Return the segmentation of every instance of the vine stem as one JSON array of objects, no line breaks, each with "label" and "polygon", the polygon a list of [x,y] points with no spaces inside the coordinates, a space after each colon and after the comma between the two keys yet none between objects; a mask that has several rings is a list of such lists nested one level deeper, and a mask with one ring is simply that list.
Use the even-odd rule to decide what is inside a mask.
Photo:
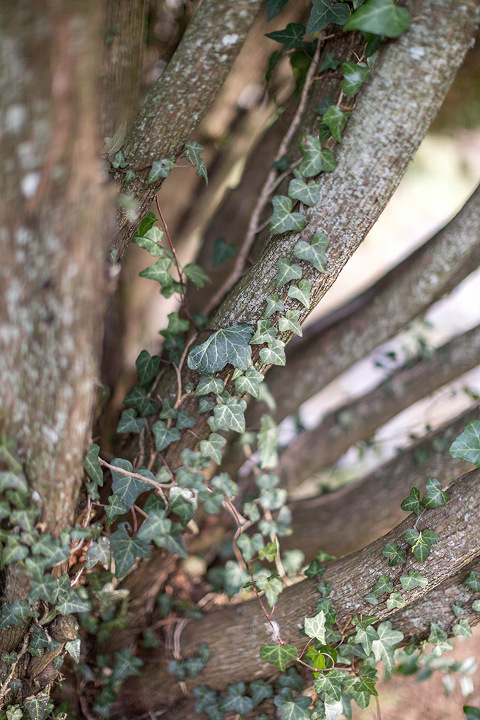
[{"label": "vine stem", "polygon": [[118,472],[126,476],[137,479],[141,480],[146,483],[151,485],[163,493],[163,488],[167,488],[171,487],[173,483],[160,483],[142,475],[138,473],[131,472],[118,467],[111,464],[99,457],[98,458],[100,465],[106,467],[112,471]]},{"label": "vine stem", "polygon": [[[238,253],[233,270],[208,303],[204,311],[206,315],[210,313],[239,279],[243,271],[244,265],[256,235],[259,231],[260,217],[277,183],[277,170],[273,166],[268,175],[250,219],[246,235]],[[320,55],[322,43],[319,41],[312,61],[307,73],[299,104],[294,117],[278,149],[274,162],[278,161],[286,152],[293,136],[299,127],[306,105],[310,89],[313,82]]]}]

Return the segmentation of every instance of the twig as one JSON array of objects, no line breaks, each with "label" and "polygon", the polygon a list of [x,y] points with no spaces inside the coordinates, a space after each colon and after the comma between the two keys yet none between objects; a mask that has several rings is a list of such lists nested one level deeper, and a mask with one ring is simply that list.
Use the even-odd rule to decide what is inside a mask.
[{"label": "twig", "polygon": [[163,492],[162,488],[167,488],[171,487],[172,483],[160,483],[156,481],[142,475],[141,474],[128,471],[116,466],[112,465],[99,457],[98,459],[100,464],[108,468],[113,471],[118,472],[126,476],[134,478],[141,480],[146,483],[151,485],[158,490]]},{"label": "twig", "polygon": [[22,657],[26,652],[29,644],[30,638],[30,631],[25,636],[23,641],[22,646],[15,661],[12,665],[9,673],[5,680],[0,687],[0,700],[2,700],[5,696],[9,690],[9,683],[13,676],[16,668],[19,662]]},{"label": "twig", "polygon": [[[241,276],[245,262],[258,230],[260,217],[276,185],[277,177],[277,169],[272,167],[265,182],[253,212],[251,216],[245,238],[239,250],[232,273],[228,277],[210,300],[204,311],[206,315],[210,313]],[[307,73],[299,104],[294,117],[280,145],[275,157],[274,164],[286,153],[289,144],[300,124],[307,101],[309,92],[313,81],[321,50],[321,43],[318,42],[314,57]]]}]

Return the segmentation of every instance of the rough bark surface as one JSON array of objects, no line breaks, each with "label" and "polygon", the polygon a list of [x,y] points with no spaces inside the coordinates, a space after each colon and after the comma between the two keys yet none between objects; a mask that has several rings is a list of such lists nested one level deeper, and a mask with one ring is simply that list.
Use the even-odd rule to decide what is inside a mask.
[{"label": "rough bark surface", "polygon": [[83,470],[83,459],[90,426],[98,368],[98,353],[104,302],[103,260],[112,192],[108,189],[99,157],[97,94],[101,19],[101,7],[93,0],[74,0],[61,4],[44,1],[40,6],[25,2],[6,4],[0,12],[0,49],[4,71],[1,76],[2,130],[0,155],[12,172],[1,175],[0,236],[2,259],[0,270],[0,433],[8,440],[23,467],[31,488],[40,494],[46,531],[56,534],[71,521]]}]

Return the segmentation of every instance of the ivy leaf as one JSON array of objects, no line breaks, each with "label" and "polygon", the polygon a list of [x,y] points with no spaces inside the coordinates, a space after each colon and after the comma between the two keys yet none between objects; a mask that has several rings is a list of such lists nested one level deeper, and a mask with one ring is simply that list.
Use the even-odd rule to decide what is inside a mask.
[{"label": "ivy leaf", "polygon": [[[112,470],[112,486],[113,492],[118,498],[125,508],[124,512],[131,508],[141,493],[151,490],[151,485],[136,478],[130,477],[118,471]],[[121,458],[116,458],[111,462],[112,466],[120,468],[129,472],[133,472],[133,467],[131,463],[125,459]]]},{"label": "ivy leaf", "polygon": [[74,639],[76,640],[69,641],[65,643],[65,649],[71,657],[74,662],[78,664],[80,662],[81,644],[81,638]]},{"label": "ivy leaf", "polygon": [[160,365],[160,359],[158,355],[151,356],[147,350],[142,350],[136,360],[137,375],[139,380],[140,385],[146,385],[158,374]]},{"label": "ivy leaf", "polygon": [[281,580],[275,575],[266,576],[264,575],[260,575],[255,578],[255,583],[259,591],[265,592],[265,596],[270,607],[274,607],[283,588]]},{"label": "ivy leaf", "polygon": [[237,593],[250,578],[249,573],[236,562],[228,561],[225,566],[224,579],[224,587],[228,597],[231,597]]},{"label": "ivy leaf", "polygon": [[248,714],[253,709],[254,705],[252,699],[245,695],[246,687],[244,682],[240,682],[236,684],[227,684],[228,695],[221,701],[221,709],[225,712],[234,712],[243,716]]},{"label": "ivy leaf", "polygon": [[287,696],[277,695],[273,702],[281,708],[281,720],[308,720],[310,717],[310,713],[309,709],[311,702],[311,697],[302,696],[294,700],[292,695],[290,692]]},{"label": "ivy leaf", "polygon": [[296,660],[298,655],[296,647],[292,645],[284,645],[262,644],[260,647],[260,657],[267,662],[276,666],[281,672],[285,671],[287,664]]},{"label": "ivy leaf", "polygon": [[447,639],[447,633],[440,628],[437,624],[431,622],[430,627],[430,634],[428,638],[428,642],[435,644],[444,643]]},{"label": "ivy leaf", "polygon": [[213,375],[209,374],[207,375],[202,375],[198,384],[195,391],[195,395],[199,396],[206,395],[212,393],[219,394],[223,391],[224,387],[224,382],[219,378],[217,378]]},{"label": "ivy leaf", "polygon": [[400,35],[409,27],[410,21],[410,16],[407,10],[404,8],[396,6],[394,0],[366,0],[366,2],[354,12],[348,21],[344,26],[344,31],[359,30],[376,35],[386,36],[390,38],[394,38]]},{"label": "ivy leaf", "polygon": [[325,624],[326,620],[324,611],[320,611],[318,614],[311,618],[305,618],[304,625],[304,629],[307,636],[313,639],[318,640],[323,646],[326,641],[325,637],[326,631]]},{"label": "ivy leaf", "polygon": [[30,589],[28,598],[29,602],[33,604],[39,600],[43,600],[46,602],[53,604],[57,597],[57,580],[53,578],[50,574],[47,573],[42,575],[40,579],[32,579],[30,585]]},{"label": "ivy leaf", "polygon": [[439,541],[439,537],[435,532],[427,528],[421,532],[419,532],[412,528],[407,530],[404,537],[407,543],[411,545],[413,553],[417,560],[422,563],[426,560],[430,552],[432,545]]},{"label": "ivy leaf", "polygon": [[405,548],[398,548],[394,542],[388,542],[382,551],[382,554],[389,559],[389,566],[394,566],[398,564],[403,564],[406,560],[406,552]]},{"label": "ivy leaf", "polygon": [[17,599],[12,603],[4,602],[2,608],[2,613],[0,617],[0,631],[13,625],[18,626],[22,625],[28,618],[30,606],[28,602],[24,600]]},{"label": "ivy leaf", "polygon": [[272,235],[280,234],[292,231],[300,231],[305,227],[306,221],[306,216],[298,212],[292,212],[293,204],[291,198],[284,196],[273,196],[272,201],[274,211],[269,223],[269,230]]},{"label": "ivy leaf", "polygon": [[311,283],[307,278],[301,280],[297,285],[293,284],[289,287],[288,292],[288,296],[292,298],[297,300],[303,304],[306,309],[309,309],[310,303]]},{"label": "ivy leaf", "polygon": [[266,37],[283,44],[286,50],[298,49],[304,46],[303,36],[305,35],[306,30],[304,25],[297,23],[289,23],[284,29],[266,34]]},{"label": "ivy leaf", "polygon": [[173,278],[168,271],[172,263],[171,259],[167,257],[160,257],[155,263],[139,273],[139,276],[144,278],[151,279],[158,283],[165,288],[170,288],[173,284]]},{"label": "ivy leaf", "polygon": [[422,499],[422,505],[426,508],[433,509],[441,506],[447,503],[449,499],[448,494],[442,490],[441,482],[434,478],[428,478],[426,482],[426,490],[423,498]]},{"label": "ivy leaf", "polygon": [[343,63],[342,70],[344,77],[342,85],[342,89],[345,94],[349,96],[353,96],[357,94],[368,77],[370,73],[369,67],[363,63],[358,64],[352,61],[350,61]]},{"label": "ivy leaf", "polygon": [[418,516],[422,511],[422,506],[420,500],[420,494],[419,490],[415,487],[411,488],[409,496],[402,501],[401,506],[402,510],[406,512],[413,512]]},{"label": "ivy leaf", "polygon": [[423,577],[418,571],[410,570],[408,576],[403,574],[400,578],[401,585],[403,590],[407,591],[412,589],[416,587],[425,587],[429,584],[427,578]]},{"label": "ivy leaf", "polygon": [[237,432],[244,432],[245,428],[245,421],[244,414],[246,407],[246,402],[240,398],[230,397],[223,403],[217,403],[214,409],[214,418],[218,429],[233,430]]},{"label": "ivy leaf", "polygon": [[211,481],[211,485],[216,488],[220,490],[226,497],[231,498],[237,495],[238,491],[238,485],[230,478],[229,473],[223,472],[218,475],[214,476]]},{"label": "ivy leaf", "polygon": [[130,408],[123,411],[117,427],[117,433],[140,433],[145,426],[146,418],[138,418],[135,409]]},{"label": "ivy leaf", "polygon": [[327,236],[323,234],[314,234],[310,243],[303,240],[298,241],[294,248],[294,253],[295,257],[302,259],[308,262],[320,272],[324,272],[326,265],[326,257],[325,252],[329,243]]},{"label": "ivy leaf", "polygon": [[111,683],[119,683],[123,681],[128,677],[133,676],[137,676],[141,674],[140,668],[142,667],[143,661],[139,658],[135,656],[130,648],[124,648],[115,652],[115,662],[110,679]]},{"label": "ivy leaf", "polygon": [[24,703],[24,707],[28,714],[31,720],[43,720],[53,707],[53,705],[50,701],[49,695],[43,693],[27,698]]},{"label": "ivy leaf", "polygon": [[235,381],[235,390],[239,393],[248,393],[257,399],[259,395],[259,388],[264,379],[263,374],[258,371],[252,366],[245,371],[245,374],[239,377]]},{"label": "ivy leaf", "polygon": [[393,589],[393,584],[389,577],[385,575],[381,575],[373,587],[372,592],[376,597],[384,593],[390,593]]},{"label": "ivy leaf", "polygon": [[254,706],[258,705],[266,699],[271,698],[273,694],[273,690],[271,686],[265,683],[261,680],[257,680],[250,683],[248,687],[249,689],[249,693],[252,699]]},{"label": "ivy leaf", "polygon": [[216,268],[224,264],[229,260],[236,255],[237,249],[235,245],[228,243],[224,237],[220,237],[214,242],[212,261],[212,267]]},{"label": "ivy leaf", "polygon": [[210,458],[217,464],[221,463],[222,457],[222,450],[226,443],[226,438],[216,433],[211,433],[207,440],[202,440],[200,443],[200,451],[202,456]]},{"label": "ivy leaf", "polygon": [[318,693],[322,693],[327,697],[330,702],[332,700],[337,701],[341,699],[343,682],[347,676],[347,672],[337,669],[333,669],[327,673],[319,675],[314,681],[315,689]]},{"label": "ivy leaf", "polygon": [[449,451],[451,456],[458,459],[462,459],[471,462],[478,467],[480,467],[480,420],[476,420],[468,423],[461,435],[458,436],[451,446]]},{"label": "ivy leaf", "polygon": [[[133,236],[131,242],[146,250],[153,257],[157,257],[165,255],[165,250],[161,244],[164,234],[162,230],[158,226],[154,225],[144,232],[141,231],[142,225],[141,223],[139,231]],[[153,222],[155,222],[155,217],[154,218]]]},{"label": "ivy leaf", "polygon": [[192,348],[188,357],[188,367],[201,373],[213,373],[223,369],[229,363],[241,370],[246,370],[251,364],[251,348],[249,341],[253,332],[253,326],[246,324],[239,324],[228,328],[221,329],[215,332],[203,343]]},{"label": "ivy leaf", "polygon": [[183,267],[183,272],[186,277],[194,284],[197,289],[203,287],[207,282],[211,282],[209,277],[198,264],[194,263],[189,263]]},{"label": "ivy leaf", "polygon": [[87,570],[91,570],[97,563],[101,564],[107,570],[110,563],[110,558],[111,550],[109,541],[107,537],[101,537],[96,541],[91,542],[86,553],[86,564]]},{"label": "ivy leaf", "polygon": [[158,452],[162,451],[169,446],[173,442],[180,440],[180,430],[176,427],[167,427],[166,423],[162,420],[158,420],[153,424],[152,429],[155,436],[155,445]]},{"label": "ivy leaf", "polygon": [[302,177],[292,179],[289,185],[288,193],[291,198],[298,200],[310,207],[314,206],[319,201],[320,193],[320,185],[312,180],[307,183]]},{"label": "ivy leaf", "polygon": [[300,151],[303,159],[299,167],[299,171],[303,177],[312,177],[321,173],[323,169],[323,165],[322,146],[319,138],[308,134],[305,141],[300,144]]},{"label": "ivy leaf", "polygon": [[258,449],[260,456],[260,466],[262,470],[274,468],[278,463],[278,456],[277,449],[279,430],[277,425],[272,417],[267,414],[263,414],[261,420],[261,426],[257,437]]},{"label": "ivy leaf", "polygon": [[110,544],[112,549],[115,562],[115,576],[119,578],[123,577],[134,565],[137,557],[142,558],[149,557],[150,551],[148,543],[141,540],[134,536],[132,537],[128,535],[126,528],[127,523],[121,523],[118,530],[109,536]]},{"label": "ivy leaf", "polygon": [[132,405],[137,408],[140,416],[145,417],[158,413],[158,404],[151,400],[148,396],[148,392],[146,388],[143,388],[137,385],[133,387],[130,393],[124,398],[123,403],[127,405]]},{"label": "ivy leaf", "polygon": [[281,340],[274,339],[269,343],[268,347],[260,349],[260,358],[265,365],[269,365],[273,364],[283,366],[286,364],[286,358],[284,349],[285,345]]},{"label": "ivy leaf", "polygon": [[474,592],[480,592],[480,577],[479,572],[471,571],[469,575],[465,580],[463,584],[470,588]]},{"label": "ivy leaf", "polygon": [[87,489],[91,495],[96,494],[95,500],[98,496],[97,486],[103,487],[103,474],[101,466],[98,459],[100,448],[97,444],[92,443],[85,458],[84,467],[87,474],[93,482],[87,485]]},{"label": "ivy leaf", "polygon": [[161,159],[153,162],[151,168],[147,181],[148,184],[152,184],[158,181],[158,180],[167,178],[171,170],[174,166],[174,162],[169,159]]},{"label": "ivy leaf", "polygon": [[340,108],[335,105],[331,105],[322,117],[322,122],[328,126],[333,137],[339,142],[341,143],[342,133],[347,121],[347,116]]},{"label": "ivy leaf", "polygon": [[480,708],[472,706],[463,706],[463,711],[465,715],[466,720],[480,720]]},{"label": "ivy leaf", "polygon": [[270,22],[287,4],[288,0],[267,0],[266,4],[267,16],[267,21]]},{"label": "ivy leaf", "polygon": [[90,603],[87,599],[83,598],[79,595],[78,591],[71,587],[69,576],[65,575],[58,580],[58,599],[56,603],[56,610],[64,616],[74,613],[81,612],[88,612],[91,608]]},{"label": "ivy leaf", "polygon": [[301,337],[303,333],[301,329],[299,321],[300,311],[296,310],[287,310],[285,316],[281,316],[279,320],[279,330],[282,332],[289,331],[295,333]]},{"label": "ivy leaf", "polygon": [[194,516],[197,506],[197,498],[195,493],[191,489],[175,486],[170,489],[169,498],[169,505],[171,512],[177,514],[183,527],[187,525]]},{"label": "ivy leaf", "polygon": [[245,561],[248,562],[260,551],[264,548],[264,542],[262,536],[258,532],[251,537],[243,533],[238,536],[237,544]]},{"label": "ivy leaf", "polygon": [[396,609],[404,607],[406,603],[400,592],[392,592],[386,602],[387,609]]},{"label": "ivy leaf", "polygon": [[257,323],[256,329],[250,341],[250,345],[257,344],[261,344],[268,343],[275,339],[277,334],[277,329],[274,327],[272,327],[272,323],[266,319],[260,319]]},{"label": "ivy leaf", "polygon": [[280,299],[278,295],[274,294],[267,298],[267,304],[266,309],[264,314],[264,318],[268,318],[273,314],[277,312],[283,312],[285,308],[284,307],[284,303],[282,299]]},{"label": "ivy leaf", "polygon": [[471,637],[472,635],[472,631],[468,622],[465,618],[461,618],[452,628],[452,632],[454,636],[458,636]]},{"label": "ivy leaf", "polygon": [[208,177],[205,162],[200,156],[201,152],[205,149],[196,141],[188,140],[185,145],[184,152],[186,158],[190,163],[196,167],[197,173],[200,176],[204,178],[206,184],[208,184]]},{"label": "ivy leaf", "polygon": [[278,272],[276,282],[276,287],[280,288],[288,282],[292,280],[299,280],[302,276],[302,270],[300,265],[295,262],[292,266],[287,258],[280,258],[278,265]]},{"label": "ivy leaf", "polygon": [[307,34],[317,32],[322,30],[330,24],[344,25],[350,16],[350,11],[347,5],[341,3],[331,4],[331,0],[312,0],[313,6],[307,26],[306,31]]},{"label": "ivy leaf", "polygon": [[45,568],[52,567],[60,562],[63,562],[67,560],[70,554],[68,545],[64,546],[58,538],[52,538],[48,535],[41,535],[39,539],[32,547],[32,554],[44,556],[46,560]]},{"label": "ivy leaf", "polygon": [[395,666],[394,657],[394,651],[395,647],[403,638],[403,634],[400,632],[392,629],[391,622],[387,621],[380,624],[377,629],[378,639],[372,640],[372,649],[376,662],[382,660],[387,671],[391,672]]}]

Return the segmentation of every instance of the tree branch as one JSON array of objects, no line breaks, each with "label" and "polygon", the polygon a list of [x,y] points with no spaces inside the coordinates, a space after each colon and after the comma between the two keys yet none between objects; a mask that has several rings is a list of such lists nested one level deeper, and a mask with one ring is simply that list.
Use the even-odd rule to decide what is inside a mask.
[{"label": "tree branch", "polygon": [[[137,200],[139,220],[146,214],[162,182],[148,184],[147,179],[153,161],[165,158],[177,158],[200,121],[213,102],[239,51],[261,5],[261,0],[238,0],[233,4],[225,0],[204,0],[165,71],[149,92],[143,108],[130,131],[122,148],[130,169],[135,170],[135,179],[127,185],[123,184],[121,190]],[[113,241],[113,246],[118,252],[118,259],[123,256],[138,221],[132,222],[120,211],[118,218],[118,229]],[[117,175],[116,179],[123,183],[123,179]]]}]

